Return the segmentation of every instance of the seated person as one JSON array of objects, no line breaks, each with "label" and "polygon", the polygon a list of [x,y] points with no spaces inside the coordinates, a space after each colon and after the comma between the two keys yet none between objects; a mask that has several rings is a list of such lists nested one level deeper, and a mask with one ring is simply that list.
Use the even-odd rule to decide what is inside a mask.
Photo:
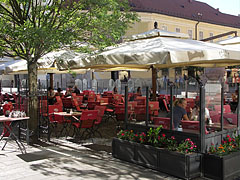
[{"label": "seated person", "polygon": [[232,112],[235,112],[237,108],[238,104],[238,90],[235,90],[235,93],[232,94],[232,102],[230,104]]},{"label": "seated person", "polygon": [[55,95],[54,91],[52,87],[49,87],[48,90],[48,103],[49,105],[53,105],[54,104],[56,100],[55,99]]},{"label": "seated person", "polygon": [[142,95],[141,91],[141,87],[138,87],[137,89],[137,93],[136,94],[140,96]]},{"label": "seated person", "polygon": [[177,130],[179,125],[182,119],[183,120],[189,120],[189,118],[188,118],[186,110],[187,102],[184,98],[180,98],[182,99],[176,99],[174,103],[173,113],[173,117],[174,129]]},{"label": "seated person", "polygon": [[113,90],[113,94],[118,94],[118,89],[117,91],[116,85]]},{"label": "seated person", "polygon": [[73,87],[69,86],[66,91],[65,96],[66,97],[72,96],[72,88]]},{"label": "seated person", "polygon": [[[191,120],[195,121],[199,121],[200,115],[199,117],[200,107],[200,103],[197,101],[195,104],[195,106],[191,112],[190,117]],[[212,122],[208,108],[205,108],[205,122],[208,124],[212,124]]]},{"label": "seated person", "polygon": [[80,91],[76,85],[75,84],[73,93],[80,94]]},{"label": "seated person", "polygon": [[61,94],[62,90],[61,88],[58,88],[56,94],[55,92],[55,96],[62,96],[63,94],[62,92]]}]

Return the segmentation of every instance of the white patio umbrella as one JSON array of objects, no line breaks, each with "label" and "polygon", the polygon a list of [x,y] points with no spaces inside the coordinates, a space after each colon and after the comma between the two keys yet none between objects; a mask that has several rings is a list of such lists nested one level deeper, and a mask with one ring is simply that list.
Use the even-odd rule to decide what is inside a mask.
[{"label": "white patio umbrella", "polygon": [[189,35],[187,34],[175,32],[172,32],[159,29],[154,29],[147,31],[143,33],[133,35],[125,37],[122,38],[125,40],[132,40],[143,39],[155,37],[171,37],[180,38],[189,39]]},{"label": "white patio umbrella", "polygon": [[[58,69],[62,66],[66,66],[64,63],[66,60],[73,59],[77,56],[79,56],[82,54],[78,53],[77,53],[71,50],[61,50],[59,51],[54,51],[47,54],[38,60],[38,73],[40,74],[53,73],[57,74],[68,73],[70,72],[66,69],[65,71],[61,71]],[[24,60],[22,60],[9,65],[5,67],[5,73],[8,74],[27,74],[27,62]],[[84,73],[87,71],[85,70],[78,70],[77,73]]]},{"label": "white patio umbrella", "polygon": [[233,37],[220,41],[216,43],[223,45],[224,45],[224,47],[237,50],[239,51],[240,49],[240,37],[236,36],[234,37]]},{"label": "white patio umbrella", "polygon": [[236,36],[232,37],[231,37],[224,40],[219,41],[216,43],[223,45],[227,45],[240,44],[240,37]]},{"label": "white patio umbrella", "polygon": [[157,37],[149,39],[143,39],[122,43],[114,47],[107,48],[104,52],[85,58],[86,59],[78,58],[74,68],[81,68],[102,69],[113,68],[117,67],[124,68],[138,68],[147,69],[153,66],[157,68],[164,68],[186,66],[190,66],[194,65],[202,67],[223,67],[231,65],[235,65],[240,63],[240,52],[235,49],[227,48],[221,45],[199,41],[187,39],[183,39],[162,37]]},{"label": "white patio umbrella", "polygon": [[21,63],[25,60],[15,60],[11,59],[13,60],[1,62],[0,67],[0,74],[4,74],[5,70],[5,68],[13,64],[17,63]]}]

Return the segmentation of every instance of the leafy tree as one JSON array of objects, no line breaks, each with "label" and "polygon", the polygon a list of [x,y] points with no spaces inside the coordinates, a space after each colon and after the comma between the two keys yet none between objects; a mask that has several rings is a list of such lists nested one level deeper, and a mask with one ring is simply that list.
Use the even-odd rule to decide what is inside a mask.
[{"label": "leafy tree", "polygon": [[[28,66],[29,98],[29,111],[30,115],[29,128],[35,133],[37,129],[37,97],[35,96],[37,91],[37,60],[47,53],[55,49],[62,48],[66,45],[71,45],[77,42],[85,42],[98,48],[103,48],[113,44],[118,41],[130,24],[134,22],[137,18],[136,14],[130,11],[130,8],[127,0],[78,0],[74,1],[70,0],[0,0],[0,55],[13,57],[18,56],[27,61]],[[36,136],[33,136],[33,141],[36,141]]]}]

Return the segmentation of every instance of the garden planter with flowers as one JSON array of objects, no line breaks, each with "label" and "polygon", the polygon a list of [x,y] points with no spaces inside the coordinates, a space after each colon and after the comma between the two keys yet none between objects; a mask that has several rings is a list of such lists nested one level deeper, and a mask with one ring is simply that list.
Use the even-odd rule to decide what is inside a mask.
[{"label": "garden planter with flowers", "polygon": [[[193,178],[198,177],[202,174],[200,172],[201,164],[201,156],[203,156],[199,153],[192,153],[194,152],[187,153],[183,153],[176,151],[161,150],[160,155],[158,161],[159,167],[159,171],[167,173],[184,179],[189,179]],[[191,141],[190,138],[189,141]]]},{"label": "garden planter with flowers", "polygon": [[[178,177],[185,179],[189,179],[194,178],[200,176],[200,166],[201,154],[195,153],[196,145],[189,139],[187,139],[183,142],[178,145],[174,137],[168,138],[163,134],[159,134],[161,128],[156,129],[150,129],[147,134],[142,133],[140,134],[135,134],[130,131],[120,131],[118,134],[118,138],[114,138],[112,144],[112,149],[113,157],[130,162],[160,171]],[[129,137],[127,139],[126,135]]]},{"label": "garden planter with flowers", "polygon": [[204,176],[207,177],[218,180],[227,179],[234,179],[235,176],[240,174],[240,153],[239,149],[240,145],[239,136],[235,138],[230,138],[230,136],[227,136],[225,140],[222,143],[222,144],[216,147],[212,144],[212,146],[211,146],[208,154],[205,154],[203,160]]}]

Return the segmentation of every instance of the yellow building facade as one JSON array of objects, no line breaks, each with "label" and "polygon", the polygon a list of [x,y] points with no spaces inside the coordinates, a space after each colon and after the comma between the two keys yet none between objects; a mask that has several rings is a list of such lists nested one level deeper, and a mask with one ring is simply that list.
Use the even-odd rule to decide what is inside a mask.
[{"label": "yellow building facade", "polygon": [[[137,22],[130,27],[125,35],[128,36],[135,34],[142,33],[150,30],[154,28],[154,22],[158,22],[158,28],[164,30],[166,30],[172,32],[179,32],[184,33],[189,35],[191,39],[195,39],[195,28],[198,21],[190,20],[177,17],[170,16],[154,13],[139,12],[137,13],[140,19],[140,22]],[[221,25],[212,24],[204,22],[201,22],[201,19],[199,19],[199,23],[197,26],[197,40],[205,39],[206,38],[224,33],[232,31],[237,31],[238,35],[240,35],[240,29]],[[224,37],[224,38],[214,40],[214,42],[221,40],[228,37]]]},{"label": "yellow building facade", "polygon": [[[137,22],[130,27],[126,32],[126,36],[130,36],[134,34],[137,34],[145,32],[150,30],[154,28],[154,22],[158,22],[158,28],[164,30],[166,30],[172,32],[178,32],[186,34],[188,34],[190,39],[195,39],[196,35],[195,36],[196,28],[197,26],[197,40],[199,40],[207,38],[232,31],[237,31],[237,34],[240,35],[240,29],[238,28],[231,27],[203,22],[202,23],[200,18],[199,21],[196,21],[182,18],[165,15],[155,13],[137,12],[138,16],[139,16],[140,22]],[[178,75],[182,75],[187,73],[187,71],[181,71],[181,73],[177,73],[174,69],[168,69],[168,72],[164,74],[160,69],[157,76],[160,77],[165,74],[169,76],[169,78],[173,81],[175,78],[176,74]],[[140,73],[134,72],[133,78],[136,78],[143,77],[147,78],[151,77],[151,71],[147,72],[138,72]],[[230,37],[235,35],[233,34],[231,35],[216,39],[210,42],[216,42]]]}]

